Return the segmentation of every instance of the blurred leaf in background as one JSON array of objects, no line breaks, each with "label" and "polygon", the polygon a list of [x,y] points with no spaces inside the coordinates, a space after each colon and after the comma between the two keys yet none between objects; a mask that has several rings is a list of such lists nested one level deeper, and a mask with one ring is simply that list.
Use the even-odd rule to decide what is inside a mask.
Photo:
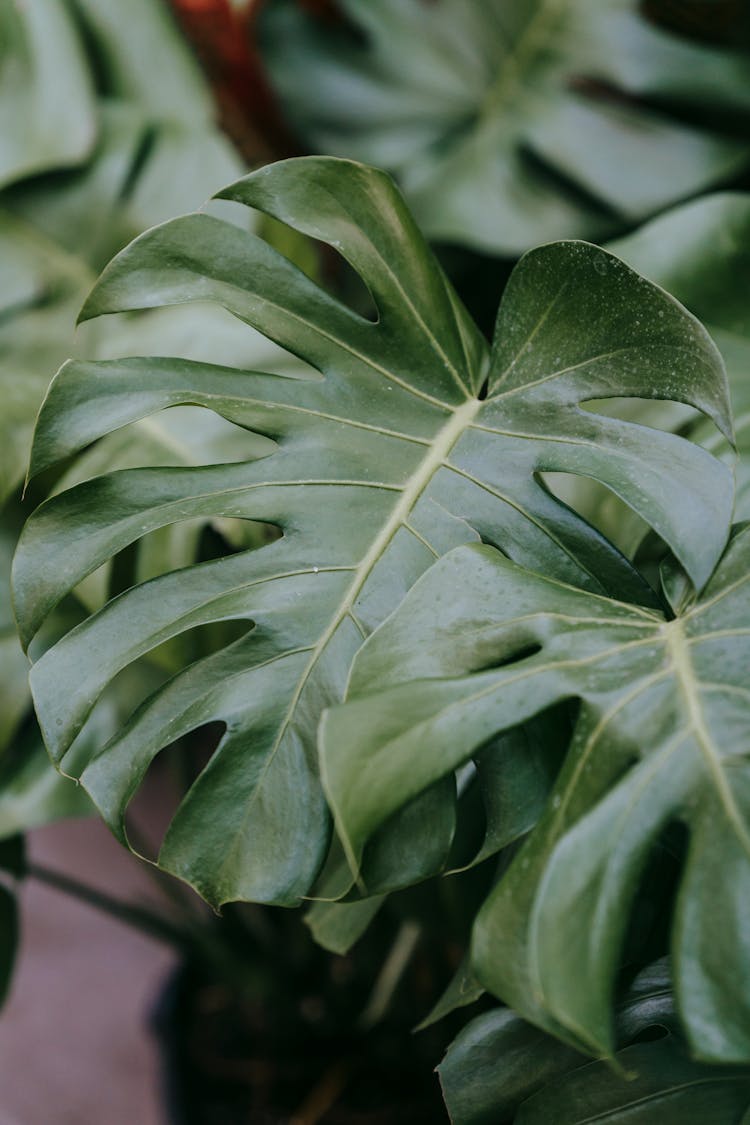
[{"label": "blurred leaf in background", "polygon": [[320,17],[295,0],[268,0],[261,13],[259,41],[290,124],[311,150],[358,158],[396,173],[423,229],[432,239],[463,244],[488,254],[515,255],[537,243],[556,238],[583,237],[601,241],[666,207],[734,177],[750,164],[750,57],[736,51],[695,43],[645,19],[636,0],[406,0],[338,0],[339,22]]},{"label": "blurred leaf in background", "polygon": [[[243,167],[228,141],[216,128],[211,94],[167,7],[158,0],[134,0],[125,5],[108,0],[40,0],[24,5],[0,0],[0,297],[2,340],[0,347],[0,577],[0,837],[53,818],[91,810],[82,789],[60,778],[50,765],[30,711],[26,661],[16,637],[9,592],[10,560],[26,508],[20,504],[19,491],[26,470],[34,420],[50,379],[64,359],[78,353],[108,356],[141,350],[201,356],[252,365],[259,353],[272,364],[271,347],[259,337],[239,336],[230,318],[213,309],[178,310],[75,331],[76,316],[100,269],[114,252],[148,226],[198,205]],[[169,465],[232,456],[225,443],[231,427],[205,423],[204,414],[186,411],[181,416],[144,424],[130,435],[127,447],[112,442],[86,454],[77,465],[65,467],[69,479],[81,479],[91,462],[113,468],[138,458]],[[188,537],[162,539],[145,550],[141,567],[151,571],[194,558],[201,529],[194,527]],[[121,691],[119,704],[110,699],[91,728],[98,742],[134,703],[128,691]],[[109,575],[103,573],[78,594],[89,604],[105,595]],[[73,601],[64,612],[81,616]]]}]

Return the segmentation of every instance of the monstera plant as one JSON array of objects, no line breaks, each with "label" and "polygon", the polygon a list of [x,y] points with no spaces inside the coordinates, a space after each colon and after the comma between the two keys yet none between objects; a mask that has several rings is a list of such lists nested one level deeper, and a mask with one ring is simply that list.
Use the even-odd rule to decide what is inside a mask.
[{"label": "monstera plant", "polygon": [[[28,519],[15,556],[14,595],[21,639],[33,658],[31,686],[45,743],[59,772],[78,779],[112,831],[128,845],[128,808],[158,754],[181,738],[220,723],[221,736],[172,818],[156,861],[217,907],[238,900],[293,906],[312,896],[311,927],[323,944],[344,951],[362,932],[387,893],[449,871],[498,866],[464,963],[431,1020],[488,992],[508,1004],[471,1022],[441,1065],[441,1079],[454,1121],[542,1121],[552,1104],[560,1121],[648,1119],[656,1106],[683,1121],[685,1085],[710,1084],[714,1099],[690,1102],[691,1120],[735,1125],[747,1107],[750,1005],[737,984],[746,975],[748,882],[747,737],[748,531],[733,524],[731,395],[721,351],[690,311],[612,252],[577,240],[553,243],[525,254],[506,286],[491,347],[479,333],[387,174],[348,160],[303,157],[263,168],[221,192],[220,197],[258,210],[345,259],[362,280],[357,301],[344,304],[257,234],[215,214],[191,214],[148,230],[114,258],[87,299],[82,320],[214,302],[252,339],[254,329],[290,354],[286,365],[259,371],[242,359],[152,355],[69,361],[55,377],[38,416],[30,482],[83,455],[86,464]],[[656,281],[667,281],[716,327],[726,355],[745,327],[741,311],[689,284],[700,241],[746,214],[743,196],[727,196],[660,220],[695,232],[664,262],[647,252],[661,240],[637,237],[617,249]],[[185,412],[216,417],[222,436],[214,462],[145,455],[129,436]],[[100,576],[168,532],[198,521],[230,530],[213,558],[164,553],[118,586]],[[659,847],[672,857],[666,897],[678,886],[673,910],[661,910],[671,939],[645,951],[632,936],[646,865]],[[158,657],[170,643],[169,676],[128,687],[129,712],[104,737],[85,737],[92,716],[143,660]],[[637,535],[616,547],[608,536],[608,500],[637,519]],[[47,635],[45,623],[76,596],[85,611]],[[114,442],[131,454],[116,466],[96,452]],[[208,629],[212,640],[202,656],[188,641]],[[670,944],[673,964],[644,970]],[[533,1056],[527,1082],[510,1064]],[[612,1077],[618,1069],[638,1071],[636,1086]]]},{"label": "monstera plant", "polygon": [[17,556],[15,594],[22,636],[28,644],[55,605],[106,560],[151,530],[204,514],[277,523],[284,535],[261,551],[224,558],[132,588],[54,645],[35,666],[31,680],[49,748],[65,771],[66,755],[98,695],[118,672],[168,638],[212,620],[245,621],[245,635],[174,680],[141,707],[106,750],[85,767],[84,782],[120,835],[125,808],[153,756],[182,732],[216,719],[227,724],[223,742],[178,812],[163,844],[161,864],[195,884],[213,903],[243,898],[292,903],[308,892],[327,851],[330,829],[318,775],[315,733],[322,708],[342,695],[354,651],[438,555],[480,535],[516,559],[588,589],[655,605],[658,598],[627,560],[543,486],[543,470],[592,475],[622,496],[670,545],[698,585],[705,584],[725,540],[732,503],[731,473],[699,446],[582,408],[597,397],[666,395],[694,405],[731,433],[723,367],[709,336],[674,301],[600,249],[578,243],[549,246],[524,258],[507,289],[490,355],[414,226],[391,182],[381,174],[348,162],[308,159],[265,168],[221,194],[263,210],[338,249],[362,275],[378,308],[373,321],[342,306],[260,239],[206,215],[187,216],[146,233],[110,264],[84,308],[84,316],[213,298],[324,373],[293,379],[165,359],[70,364],[58,375],[43,408],[32,460],[32,475],[126,423],[176,404],[200,404],[276,443],[260,458],[207,468],[130,470],[85,482],[46,503],[28,524]]},{"label": "monstera plant", "polygon": [[268,0],[262,13],[261,32],[265,58],[288,118],[311,150],[367,160],[396,173],[423,229],[434,239],[466,245],[485,253],[514,255],[546,239],[574,237],[605,239],[678,201],[725,182],[747,166],[750,62],[746,53],[693,42],[648,20],[638,0],[468,0],[341,0],[323,15],[295,0]]}]

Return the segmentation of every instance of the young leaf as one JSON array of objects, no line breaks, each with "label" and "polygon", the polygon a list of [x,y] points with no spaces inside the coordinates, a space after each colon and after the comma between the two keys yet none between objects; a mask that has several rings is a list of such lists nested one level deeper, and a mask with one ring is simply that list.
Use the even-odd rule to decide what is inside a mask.
[{"label": "young leaf", "polygon": [[[750,1059],[750,995],[736,983],[746,979],[750,953],[747,905],[750,900],[750,697],[745,680],[750,651],[750,528],[736,535],[702,596],[674,619],[569,587],[520,568],[488,546],[464,546],[437,563],[362,650],[352,670],[349,702],[329,712],[322,722],[322,769],[339,834],[355,862],[371,833],[401,805],[467,760],[496,732],[513,727],[564,698],[582,701],[572,744],[544,814],[480,912],[474,929],[473,964],[480,982],[531,1021],[597,1054],[612,1051],[610,1002],[633,899],[645,864],[662,831],[675,820],[685,825],[691,839],[672,926],[676,992],[692,1048],[700,1058],[732,1062]],[[397,685],[375,693],[377,684]]]},{"label": "young leaf", "polygon": [[142,358],[108,363],[73,363],[61,370],[42,409],[31,464],[35,472],[129,422],[182,403],[202,406],[277,443],[270,455],[225,466],[128,470],[82,483],[44,504],[27,525],[16,559],[15,595],[21,632],[27,643],[56,603],[103,562],[149,531],[195,517],[234,517],[276,523],[285,534],[271,546],[177,571],[128,590],[61,640],[35,664],[31,685],[53,760],[66,769],[66,753],[97,696],[120,670],[169,638],[210,621],[233,619],[253,625],[245,636],[179,675],[152,697],[83,773],[83,781],[112,828],[125,841],[124,812],[153,757],[169,742],[211,720],[225,723],[225,738],[171,821],[160,855],[160,865],[194,884],[213,904],[239,897],[292,904],[310,888],[329,843],[328,817],[317,775],[316,730],[322,708],[342,697],[355,650],[437,556],[481,535],[516,558],[585,587],[646,601],[654,595],[620,554],[540,484],[538,473],[554,469],[593,476],[618,493],[666,539],[699,587],[707,580],[726,535],[733,492],[729,471],[691,442],[582,410],[581,404],[614,394],[688,401],[731,433],[721,359],[702,327],[677,304],[601,249],[574,242],[541,247],[518,264],[503,301],[492,356],[435,261],[388,176],[347,161],[307,158],[264,168],[223,192],[335,247],[359,272],[378,306],[374,322],[342,306],[263,241],[206,215],[190,215],[143,234],[107,268],[85,307],[84,316],[212,299],[309,363],[323,375],[295,379],[186,361]]},{"label": "young leaf", "polygon": [[396,172],[422,226],[430,236],[512,256],[546,239],[573,237],[603,238],[746,167],[750,156],[746,140],[728,133],[726,117],[747,121],[750,110],[750,61],[739,52],[707,48],[656,28],[643,17],[638,0],[450,0],[338,0],[345,17],[339,26],[322,25],[295,0],[278,0],[266,6],[261,22],[263,51],[290,122],[313,150],[362,159]]}]

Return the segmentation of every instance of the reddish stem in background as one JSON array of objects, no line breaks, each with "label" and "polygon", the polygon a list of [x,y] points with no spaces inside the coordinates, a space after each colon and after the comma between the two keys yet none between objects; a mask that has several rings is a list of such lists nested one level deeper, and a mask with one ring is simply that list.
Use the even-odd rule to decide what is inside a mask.
[{"label": "reddish stem in background", "polygon": [[299,153],[301,149],[285,123],[256,45],[256,23],[265,0],[250,0],[241,7],[233,7],[228,0],[171,0],[172,7],[186,36],[194,48],[212,86],[218,104],[221,123],[247,161],[252,165]]}]

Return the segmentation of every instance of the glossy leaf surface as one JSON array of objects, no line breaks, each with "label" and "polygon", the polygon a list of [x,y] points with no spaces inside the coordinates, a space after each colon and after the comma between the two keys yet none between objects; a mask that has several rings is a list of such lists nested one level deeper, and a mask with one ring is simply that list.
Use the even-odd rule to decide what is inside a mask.
[{"label": "glossy leaf surface", "polygon": [[[750,519],[750,305],[746,298],[750,285],[750,196],[746,193],[720,193],[681,207],[653,221],[630,237],[614,243],[610,248],[636,269],[675,295],[706,325],[720,348],[727,367],[734,412],[736,443],[739,456],[736,468],[737,489],[735,507],[735,520]],[[701,421],[691,432],[717,454],[722,447],[719,436]]]},{"label": "glossy leaf surface", "polygon": [[633,899],[650,853],[667,825],[680,821],[689,833],[689,847],[671,928],[677,998],[693,1050],[702,1058],[732,1062],[750,1058],[750,995],[742,985],[749,959],[747,905],[750,900],[750,707],[745,675],[750,657],[750,530],[736,535],[701,598],[687,603],[677,620],[571,588],[519,568],[488,546],[463,547],[436,564],[361,651],[351,672],[350,701],[324,716],[322,732],[323,775],[340,836],[356,861],[371,833],[399,807],[471,757],[497,732],[513,727],[562,699],[580,699],[580,714],[567,757],[543,816],[480,912],[474,929],[473,966],[480,982],[531,1021],[597,1054],[612,1051],[610,1002]]},{"label": "glossy leaf surface", "polygon": [[[215,904],[237,897],[292,903],[308,890],[329,845],[328,817],[317,775],[316,729],[322,708],[342,697],[354,651],[437,556],[482,534],[513,556],[594,590],[616,589],[637,600],[654,596],[625,560],[536,480],[542,468],[592,475],[614,489],[669,541],[699,586],[708,578],[727,531],[732,489],[728,470],[694,444],[580,409],[580,404],[612,393],[690,401],[730,433],[724,376],[718,354],[703,330],[680,306],[599,249],[578,243],[546,246],[524,258],[507,288],[490,357],[387,176],[360,165],[311,157],[267,167],[223,192],[335,247],[359,272],[378,308],[374,322],[338,303],[263,241],[206,215],[187,216],[142,235],[108,267],[85,307],[84,316],[213,299],[320,371],[302,380],[164,358],[70,364],[56,378],[42,411],[31,467],[37,471],[127,423],[181,403],[208,407],[228,421],[273,440],[267,456],[214,467],[129,470],[83,483],[48,502],[28,523],[17,557],[15,596],[22,632],[27,642],[59,599],[110,557],[148,532],[192,518],[240,518],[275,523],[284,537],[267,547],[175,572],[130,589],[68,635],[36,663],[31,679],[45,738],[55,760],[66,770],[66,753],[97,696],[119,671],[169,638],[211,621],[246,621],[249,631],[229,646],[183,672],[147,703],[83,772],[84,783],[112,827],[124,839],[124,811],[153,757],[169,742],[211,720],[225,723],[225,738],[171,822],[159,857],[162,866],[188,880]],[[677,521],[677,500],[690,507],[691,521]],[[251,438],[247,455],[257,458],[257,438]]]},{"label": "glossy leaf surface", "polygon": [[601,1122],[610,1125],[651,1125],[657,1120],[665,1125],[739,1125],[750,1102],[750,1072],[745,1068],[710,1066],[691,1059],[679,1032],[679,1025],[664,965],[657,965],[639,975],[616,1011],[618,1073],[606,1062],[593,1062],[523,1021],[508,1009],[498,1009],[472,1021],[456,1039],[438,1069],[451,1121],[456,1125],[581,1125]]}]

